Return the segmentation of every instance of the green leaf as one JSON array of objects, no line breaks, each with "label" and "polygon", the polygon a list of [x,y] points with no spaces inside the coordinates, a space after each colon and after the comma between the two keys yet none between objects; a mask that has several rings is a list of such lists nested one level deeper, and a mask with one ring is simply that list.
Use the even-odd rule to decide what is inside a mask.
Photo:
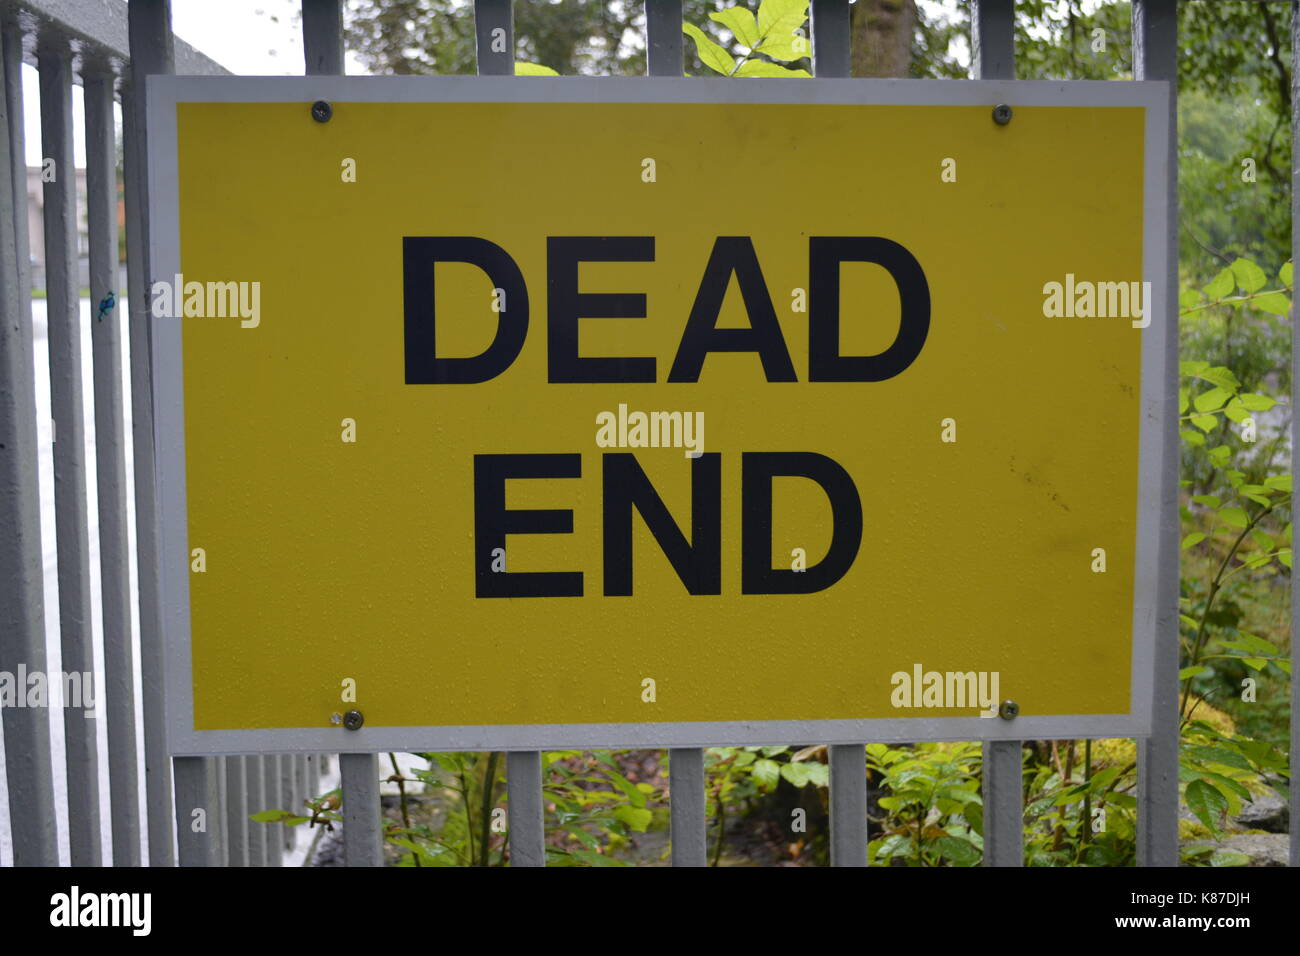
[{"label": "green leaf", "polygon": [[1228,802],[1225,796],[1216,788],[1199,777],[1188,784],[1185,793],[1185,800],[1188,807],[1201,822],[1215,834],[1219,833],[1218,816],[1227,809]]},{"label": "green leaf", "polygon": [[1292,568],[1292,550],[1288,548],[1286,549],[1281,549],[1276,556],[1277,560],[1288,568]]},{"label": "green leaf", "polygon": [[1189,406],[1189,390],[1186,386],[1179,389],[1179,415],[1185,414]]},{"label": "green leaf", "polygon": [[[1292,476],[1288,475],[1279,475],[1267,478],[1263,481],[1265,486],[1271,489],[1292,492]],[[1285,533],[1289,534],[1289,529]]]},{"label": "green leaf", "polygon": [[1232,371],[1225,367],[1211,367],[1198,372],[1197,377],[1212,384],[1220,386],[1235,392],[1240,387],[1240,383]]},{"label": "green leaf", "polygon": [[780,775],[797,788],[802,788],[809,780],[810,775],[809,766],[806,762],[791,762],[781,766]]},{"label": "green leaf", "polygon": [[1289,313],[1291,304],[1287,297],[1281,292],[1267,292],[1256,297],[1252,300],[1254,306],[1259,309],[1277,315],[1284,316]]},{"label": "green leaf", "polygon": [[1204,434],[1188,429],[1180,431],[1181,438],[1189,444],[1195,446],[1204,446],[1205,442]]},{"label": "green leaf", "polygon": [[1239,396],[1244,407],[1249,410],[1254,411],[1266,411],[1271,409],[1277,404],[1276,400],[1268,396],[1252,393],[1244,393]]},{"label": "green leaf", "polygon": [[515,76],[559,76],[558,72],[550,68],[543,65],[528,62],[516,61],[515,66]]},{"label": "green leaf", "polygon": [[969,840],[949,835],[938,837],[935,841],[935,846],[941,856],[960,866],[974,866],[979,860],[981,855],[979,850]]},{"label": "green leaf", "polygon": [[1199,305],[1203,297],[1201,293],[1197,290],[1188,288],[1181,291],[1179,297],[1180,310],[1189,311]]},{"label": "green leaf", "polygon": [[1178,680],[1181,681],[1191,677],[1209,676],[1214,673],[1212,669],[1202,665],[1191,666],[1181,669],[1178,674]]},{"label": "green leaf", "polygon": [[1251,530],[1251,536],[1258,546],[1265,551],[1272,551],[1275,547],[1275,542],[1271,536],[1257,528]]},{"label": "green leaf", "polygon": [[1220,387],[1213,387],[1195,397],[1193,404],[1198,412],[1208,412],[1220,409],[1231,396],[1229,391]]},{"label": "green leaf", "polygon": [[1180,361],[1180,374],[1186,376],[1195,376],[1208,369],[1210,365],[1209,361],[1194,360]]},{"label": "green leaf", "polygon": [[791,62],[810,57],[811,53],[811,44],[807,36],[793,31],[798,28],[798,24],[789,32],[784,34],[775,30],[765,39],[758,50],[765,55],[784,62]]},{"label": "green leaf", "polygon": [[1206,296],[1211,300],[1218,300],[1230,294],[1235,288],[1235,279],[1231,268],[1223,268],[1216,276],[1203,290]]},{"label": "green leaf", "polygon": [[757,28],[761,38],[766,38],[775,33],[790,34],[801,25],[805,19],[809,0],[761,0],[757,17]]},{"label": "green leaf", "polygon": [[759,39],[759,33],[756,20],[752,12],[744,7],[736,6],[727,8],[719,12],[714,12],[709,14],[710,19],[722,24],[730,30],[738,42],[751,49],[757,46]]},{"label": "green leaf", "polygon": [[627,824],[629,828],[637,832],[645,832],[652,818],[652,811],[632,806],[624,805],[614,809],[613,814],[616,818]]},{"label": "green leaf", "polygon": [[1281,268],[1278,275],[1279,281],[1285,286],[1289,288],[1293,287],[1293,262],[1287,261]]},{"label": "green leaf", "polygon": [[1194,532],[1185,536],[1181,545],[1182,551],[1195,546],[1207,537],[1206,533]]},{"label": "green leaf", "polygon": [[1214,495],[1198,495],[1191,498],[1193,502],[1209,508],[1218,508],[1222,503],[1221,497]]},{"label": "green leaf", "polygon": [[1202,431],[1208,433],[1216,427],[1218,420],[1216,416],[1211,415],[1195,415],[1191,417],[1191,423]]},{"label": "green leaf", "polygon": [[735,66],[735,60],[724,48],[704,34],[702,30],[690,23],[683,23],[683,31],[694,40],[700,60],[708,67],[723,75],[730,75]]},{"label": "green leaf", "polygon": [[1184,752],[1197,760],[1207,763],[1219,764],[1250,772],[1254,771],[1247,759],[1238,752],[1221,747],[1203,746],[1186,747]]},{"label": "green leaf", "polygon": [[760,759],[753,764],[751,772],[755,780],[765,789],[775,786],[781,775],[781,765],[771,759]]},{"label": "green leaf", "polygon": [[1239,424],[1245,422],[1250,416],[1239,397],[1234,397],[1223,410],[1226,417],[1230,420]]},{"label": "green leaf", "polygon": [[1245,528],[1248,524],[1248,519],[1244,510],[1240,508],[1231,507],[1220,509],[1218,515],[1220,520],[1232,527]]},{"label": "green leaf", "polygon": [[811,74],[805,70],[788,68],[774,63],[756,60],[748,60],[736,71],[735,75],[741,77],[773,77],[796,78],[810,78]]},{"label": "green leaf", "polygon": [[1248,294],[1256,292],[1266,284],[1267,278],[1262,269],[1251,260],[1242,257],[1233,261],[1230,268],[1241,288]]}]

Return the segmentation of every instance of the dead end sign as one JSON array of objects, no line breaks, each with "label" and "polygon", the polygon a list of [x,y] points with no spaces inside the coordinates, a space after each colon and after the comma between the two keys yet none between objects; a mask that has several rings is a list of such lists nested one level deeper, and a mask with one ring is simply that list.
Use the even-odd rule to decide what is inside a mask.
[{"label": "dead end sign", "polygon": [[897,81],[150,77],[149,85],[153,357],[169,746],[174,754],[641,746],[1144,735],[1150,731],[1156,577],[1166,465],[1166,84]]}]

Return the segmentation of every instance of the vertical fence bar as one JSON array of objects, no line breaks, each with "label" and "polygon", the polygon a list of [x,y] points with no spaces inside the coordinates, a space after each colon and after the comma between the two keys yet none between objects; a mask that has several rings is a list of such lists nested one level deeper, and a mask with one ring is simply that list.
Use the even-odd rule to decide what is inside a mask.
[{"label": "vertical fence bar", "polygon": [[645,0],[647,36],[647,63],[649,76],[682,76],[684,72],[683,33],[683,9],[682,0]]},{"label": "vertical fence bar", "polygon": [[515,46],[513,27],[513,0],[474,0],[475,20],[477,71],[479,75],[514,76]]},{"label": "vertical fence bar", "polygon": [[1162,325],[1154,324],[1140,334],[1151,336],[1161,329],[1166,374],[1160,392],[1165,411],[1165,430],[1161,438],[1161,511],[1156,604],[1156,632],[1152,694],[1154,718],[1151,737],[1138,741],[1138,809],[1137,856],[1139,866],[1177,866],[1179,859],[1178,843],[1179,697],[1178,673],[1180,658],[1178,615],[1180,534],[1177,498],[1181,444],[1178,432],[1178,291],[1177,96],[1177,0],[1133,0],[1133,37],[1134,79],[1169,81],[1171,89],[1168,120],[1166,272],[1161,293],[1165,307]]},{"label": "vertical fence bar", "polygon": [[541,768],[541,753],[533,751],[509,751],[507,755],[507,774],[510,865],[514,867],[534,867],[545,866],[544,832],[544,809]]},{"label": "vertical fence bar", "polygon": [[[1018,866],[1023,864],[1022,818],[1023,814],[1021,745],[1019,741],[985,741],[983,745],[982,786],[984,805],[984,864],[995,866]],[[972,76],[977,79],[1014,79],[1014,0],[972,0]]]},{"label": "vertical fence bar", "polygon": [[[246,814],[250,815],[268,809],[265,798],[263,766],[261,755],[249,755],[241,758],[244,768]],[[248,866],[261,867],[267,865],[267,845],[269,838],[269,831],[267,825],[249,820],[246,829]]]},{"label": "vertical fence bar", "polygon": [[323,763],[323,755],[317,754],[309,754],[306,758],[307,767],[306,768],[307,776],[306,780],[307,796],[312,799],[320,795],[320,776]]},{"label": "vertical fence bar", "polygon": [[383,856],[380,823],[379,776],[376,755],[367,753],[345,753],[339,755],[342,795],[344,853],[347,866],[383,866]]},{"label": "vertical fence bar", "polygon": [[219,809],[219,798],[215,757],[177,757],[174,761],[178,859],[182,867],[207,867],[220,865],[223,861],[221,832],[225,822]]},{"label": "vertical fence bar", "polygon": [[[81,320],[78,297],[76,172],[73,143],[71,50],[64,39],[43,39],[38,52],[43,157],[54,162],[54,176],[43,184],[49,358],[54,441],[55,502],[62,673],[94,676],[94,666],[82,377]],[[87,719],[85,710],[63,699],[66,752],[70,862],[75,866],[99,866],[102,856],[99,820],[98,763],[95,720]]]},{"label": "vertical fence bar", "polygon": [[247,820],[246,786],[244,766],[244,758],[240,756],[228,756],[225,760],[225,790],[226,794],[224,806],[226,819],[227,865],[241,867],[249,866],[248,840],[248,828],[259,825]]},{"label": "vertical fence bar", "polygon": [[131,358],[134,478],[135,488],[141,667],[149,863],[155,866],[169,866],[173,858],[173,823],[172,768],[166,746],[163,694],[163,650],[159,564],[160,546],[154,459],[149,293],[152,276],[149,254],[147,222],[148,199],[146,159],[147,148],[145,76],[175,71],[169,0],[129,0],[130,89],[123,94],[124,162]]},{"label": "vertical fence bar", "polygon": [[115,77],[111,71],[84,72],[89,250],[89,280],[93,365],[105,685],[101,694],[107,726],[113,865],[138,866],[140,862],[139,810],[136,747],[134,666],[130,606],[129,551],[125,461],[125,430],[123,414],[121,310],[117,301],[119,290],[116,170],[116,142],[113,113]]},{"label": "vertical fence bar", "polygon": [[[1293,671],[1292,681],[1290,766],[1291,770],[1290,841],[1290,866],[1300,868],[1300,787],[1297,783],[1295,770],[1300,760],[1300,674],[1296,674],[1295,665],[1300,659],[1295,650],[1300,644],[1300,577],[1292,574],[1290,645]],[[1292,95],[1292,236],[1293,264],[1300,264],[1300,2],[1292,1]],[[1300,333],[1297,320],[1300,314],[1293,305],[1291,316],[1292,328],[1292,355],[1293,383],[1297,381],[1296,371],[1300,369]],[[1293,413],[1291,422],[1292,474],[1300,467],[1300,418]],[[1293,542],[1287,543],[1295,552]]]},{"label": "vertical fence bar", "polygon": [[[669,750],[670,831],[672,866],[707,866],[707,844],[705,806],[704,751],[700,748],[674,748]],[[720,833],[719,841],[725,836]]]},{"label": "vertical fence bar", "polygon": [[342,36],[342,12],[340,0],[302,0],[302,30],[304,45],[305,69],[306,75],[341,75],[344,71],[344,50]]},{"label": "vertical fence bar", "polygon": [[865,753],[864,744],[834,745],[829,747],[830,769],[831,865],[837,867],[861,867],[867,865],[867,799]]},{"label": "vertical fence bar", "polygon": [[[0,104],[0,668],[15,672],[21,666],[44,674],[46,667],[34,361],[28,257],[27,211],[21,79],[22,37],[14,23],[0,23],[5,98]],[[2,716],[14,866],[57,866],[58,861],[48,709],[13,707]]]},{"label": "vertical fence bar", "polygon": [[1014,0],[971,0],[971,11],[972,23],[971,38],[972,76],[976,79],[1013,79],[1015,75],[1014,52]]},{"label": "vertical fence bar", "polygon": [[[279,764],[280,798],[276,806],[289,812],[294,812],[297,802],[295,798],[295,780],[296,754],[282,754],[279,758]],[[292,851],[295,841],[295,828],[280,823],[279,828],[280,844],[283,851]]]},{"label": "vertical fence bar", "polygon": [[1020,741],[986,741],[983,750],[981,793],[983,802],[984,848],[983,866],[1018,867],[1023,865],[1023,751]]},{"label": "vertical fence bar", "polygon": [[[281,768],[282,759],[280,755],[262,755],[265,809],[283,809],[281,798]],[[267,830],[266,841],[266,866],[271,867],[281,866],[283,849],[283,824],[279,823],[265,824]]]},{"label": "vertical fence bar", "polygon": [[813,72],[816,77],[826,78],[846,77],[850,76],[851,56],[851,34],[849,0],[812,0],[810,13],[813,48]]}]

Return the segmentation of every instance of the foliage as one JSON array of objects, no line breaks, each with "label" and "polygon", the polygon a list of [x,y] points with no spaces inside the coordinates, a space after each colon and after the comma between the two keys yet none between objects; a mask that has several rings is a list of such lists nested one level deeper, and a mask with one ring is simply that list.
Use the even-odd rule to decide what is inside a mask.
[{"label": "foliage", "polygon": [[788,67],[781,64],[801,61],[810,58],[811,48],[806,29],[809,0],[762,0],[756,16],[744,6],[734,6],[709,14],[709,18],[726,27],[733,37],[733,46],[741,52],[734,55],[690,22],[683,22],[683,32],[692,38],[699,58],[706,67],[723,76],[750,77],[811,77],[807,70]]},{"label": "foliage", "polygon": [[974,866],[982,860],[982,807],[978,773],[981,762],[981,746],[976,743],[943,744],[919,743],[913,747],[893,748],[880,744],[866,745],[868,771],[878,774],[887,795],[878,799],[879,806],[888,812],[881,822],[881,836],[868,843],[868,864],[923,866]]}]

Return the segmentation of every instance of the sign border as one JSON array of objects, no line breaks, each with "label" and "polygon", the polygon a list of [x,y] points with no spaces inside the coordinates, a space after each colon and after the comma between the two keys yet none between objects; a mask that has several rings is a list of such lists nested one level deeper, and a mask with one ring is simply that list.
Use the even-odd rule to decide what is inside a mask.
[{"label": "sign border", "polygon": [[532,750],[571,748],[623,749],[780,744],[1143,737],[1152,734],[1159,563],[1179,560],[1176,547],[1161,548],[1161,536],[1177,537],[1176,463],[1167,460],[1164,430],[1176,426],[1176,381],[1165,358],[1177,349],[1167,282],[1168,81],[903,80],[887,79],[767,79],[598,77],[440,77],[386,76],[226,77],[153,75],[147,78],[149,241],[153,275],[170,277],[180,272],[176,105],[185,102],[303,103],[393,102],[696,103],[916,105],[1134,107],[1144,108],[1143,279],[1152,283],[1151,325],[1140,331],[1142,382],[1129,714],[1022,715],[1011,721],[973,716],[818,720],[365,727],[351,732],[338,727],[194,730],[188,574],[189,558],[180,319],[149,319],[153,402],[167,745],[172,756],[301,752]]}]

